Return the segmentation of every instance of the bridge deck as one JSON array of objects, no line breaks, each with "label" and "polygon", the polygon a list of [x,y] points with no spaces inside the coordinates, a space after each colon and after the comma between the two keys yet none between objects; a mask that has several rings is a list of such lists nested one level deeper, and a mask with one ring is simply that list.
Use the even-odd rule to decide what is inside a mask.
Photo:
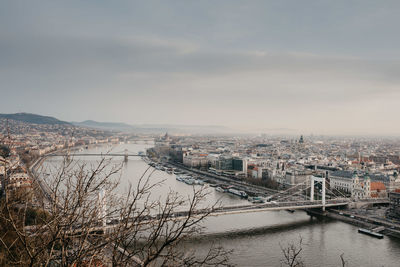
[{"label": "bridge deck", "polygon": [[[195,211],[192,211],[192,216],[195,217],[203,215],[209,213],[209,216],[218,216],[222,215],[235,214],[257,212],[288,210],[310,209],[323,207],[321,199],[316,201],[297,201],[285,202],[257,204],[234,206],[220,207],[212,210],[208,209],[204,209]],[[333,207],[345,206],[352,202],[348,199],[338,199],[334,200],[327,200],[325,206],[326,208]],[[158,220],[160,215],[156,214],[155,215],[143,216],[143,218],[139,219],[140,224],[144,224],[152,222]],[[171,214],[170,218],[174,220],[179,220],[183,219],[188,215],[188,211],[179,211]],[[105,226],[94,227],[92,231],[108,231],[118,226],[118,223],[116,223]],[[375,200],[366,200],[360,202],[373,203],[385,203],[388,201],[385,199],[377,199]]]},{"label": "bridge deck", "polygon": [[[192,212],[194,218],[195,217],[203,215],[209,212],[209,216],[218,216],[222,215],[235,214],[257,212],[271,211],[288,210],[308,209],[315,208],[322,208],[322,201],[304,201],[304,204],[294,205],[300,202],[283,202],[278,204],[272,203],[267,203],[255,205],[234,206],[224,207],[217,208],[211,211],[209,209],[205,209]],[[171,214],[171,219],[178,220],[184,219],[188,215],[188,211],[182,211]],[[348,201],[331,201],[331,203],[326,203],[325,207],[333,207],[344,206],[348,204]],[[140,223],[149,223],[157,220],[159,215],[154,215],[152,216],[147,216],[140,220],[139,219]],[[118,226],[117,222],[116,224],[108,225],[105,227],[99,227],[93,228],[93,231],[110,230]]]}]

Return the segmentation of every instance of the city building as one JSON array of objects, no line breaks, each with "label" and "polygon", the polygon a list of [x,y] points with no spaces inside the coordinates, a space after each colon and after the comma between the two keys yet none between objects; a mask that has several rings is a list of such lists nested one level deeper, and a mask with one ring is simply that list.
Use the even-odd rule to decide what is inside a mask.
[{"label": "city building", "polygon": [[352,198],[356,200],[361,199],[366,199],[371,197],[371,181],[369,176],[367,172],[364,176],[362,180],[358,177],[357,172],[354,172],[352,179],[352,189],[351,194]]},{"label": "city building", "polygon": [[8,181],[7,187],[10,188],[30,187],[32,186],[32,180],[27,173],[23,172],[18,172],[20,173],[14,173],[9,176]]},{"label": "city building", "polygon": [[389,217],[395,219],[400,220],[400,190],[397,190],[397,192],[393,192],[389,193],[389,202],[390,200],[389,209],[387,215]]},{"label": "city building", "polygon": [[371,182],[370,189],[371,193],[371,198],[386,198],[387,196],[387,191],[386,187],[383,182]]},{"label": "city building", "polygon": [[233,158],[230,156],[222,155],[216,160],[215,164],[215,168],[219,170],[233,170]]},{"label": "city building", "polygon": [[338,190],[344,193],[351,194],[353,185],[353,173],[350,171],[344,171],[340,170],[338,171],[334,171],[330,172],[329,178],[330,180],[330,186],[333,190],[334,189]]},{"label": "city building", "polygon": [[204,154],[204,153],[202,154],[190,154],[183,157],[183,163],[185,166],[197,168],[208,168],[208,160],[207,155],[209,154]]}]

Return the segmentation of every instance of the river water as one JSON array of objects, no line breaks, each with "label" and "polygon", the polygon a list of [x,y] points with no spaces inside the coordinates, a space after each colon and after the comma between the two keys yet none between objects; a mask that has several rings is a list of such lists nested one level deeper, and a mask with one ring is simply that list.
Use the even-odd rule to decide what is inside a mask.
[{"label": "river water", "polygon": [[[308,216],[304,211],[298,211],[291,213],[283,211],[228,215],[207,218],[204,224],[206,229],[204,234],[186,244],[187,249],[191,249],[200,252],[207,250],[214,243],[221,245],[225,248],[234,250],[229,260],[238,266],[281,266],[280,261],[283,257],[280,246],[285,246],[290,242],[296,243],[301,236],[303,242],[302,258],[306,266],[341,266],[340,255],[344,253],[344,257],[349,266],[400,266],[400,239],[386,237],[381,240],[357,233],[357,227],[338,221],[330,219],[319,219]],[[192,186],[176,181],[175,176],[161,171],[155,171],[150,178],[151,182],[163,181],[162,185],[154,189],[153,195],[157,197],[164,196],[170,191],[174,191],[184,196],[190,196],[193,191]],[[135,184],[148,166],[145,162],[138,157],[131,157],[123,166],[120,181],[119,194],[124,194],[130,184]],[[131,152],[144,151],[153,145],[141,143],[143,144],[124,144],[108,146],[93,147],[77,153],[93,153],[120,152],[126,149]],[[249,204],[249,202],[229,194],[217,192],[210,187],[206,205],[210,205],[218,201],[223,205],[236,205]],[[75,159],[91,163],[98,162],[99,157],[75,157]],[[47,163],[54,166],[61,160],[54,157]],[[115,157],[112,162],[119,163],[124,159]]]}]

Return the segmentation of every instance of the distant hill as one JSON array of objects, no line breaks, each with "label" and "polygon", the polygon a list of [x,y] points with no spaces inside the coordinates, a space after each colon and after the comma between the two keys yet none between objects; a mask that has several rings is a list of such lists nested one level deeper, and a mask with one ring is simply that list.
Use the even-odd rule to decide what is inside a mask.
[{"label": "distant hill", "polygon": [[46,124],[69,125],[70,123],[56,119],[56,118],[48,116],[44,116],[35,114],[27,113],[17,113],[13,114],[0,114],[0,119],[6,119],[24,122],[27,123],[42,124]]},{"label": "distant hill", "polygon": [[73,125],[75,126],[91,128],[103,130],[109,130],[140,133],[153,134],[158,134],[167,132],[175,134],[223,134],[232,133],[232,129],[223,126],[205,125],[185,125],[163,124],[142,124],[134,125],[118,122],[100,122],[92,120],[87,120],[80,122],[67,122],[59,120],[53,117],[27,113],[16,113],[14,114],[0,114],[0,119],[6,119],[24,122],[26,123],[58,125]]},{"label": "distant hill", "polygon": [[131,125],[123,123],[115,122],[117,123],[111,122],[99,122],[91,120],[85,120],[87,121],[79,122],[70,122],[74,125],[77,126],[93,128],[101,129],[114,130],[133,130],[135,127]]}]

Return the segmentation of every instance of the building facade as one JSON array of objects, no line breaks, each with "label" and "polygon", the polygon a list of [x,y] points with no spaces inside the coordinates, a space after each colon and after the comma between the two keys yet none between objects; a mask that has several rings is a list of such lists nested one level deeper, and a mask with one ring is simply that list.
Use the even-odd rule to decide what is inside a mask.
[{"label": "building facade", "polygon": [[371,182],[370,178],[368,174],[365,174],[364,178],[362,179],[359,178],[356,172],[354,172],[352,179],[352,189],[351,194],[352,198],[356,200],[361,199],[366,199],[371,197]]},{"label": "building facade", "polygon": [[389,193],[389,198],[390,202],[389,209],[387,215],[389,217],[395,219],[400,220],[400,192],[393,192]]}]

